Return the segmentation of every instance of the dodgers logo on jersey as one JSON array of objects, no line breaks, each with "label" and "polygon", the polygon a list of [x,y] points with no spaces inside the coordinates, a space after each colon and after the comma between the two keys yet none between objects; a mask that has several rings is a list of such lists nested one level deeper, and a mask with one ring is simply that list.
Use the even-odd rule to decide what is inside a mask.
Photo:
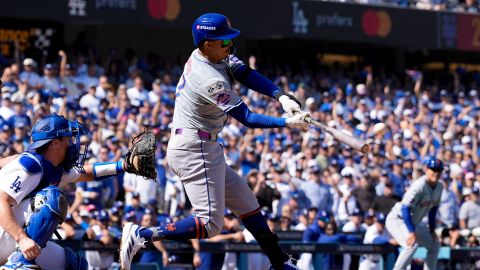
[{"label": "dodgers logo on jersey", "polygon": [[10,188],[11,189],[15,192],[18,193],[18,192],[21,188],[21,181],[19,181],[20,177],[21,176],[17,176],[17,177],[11,185]]}]

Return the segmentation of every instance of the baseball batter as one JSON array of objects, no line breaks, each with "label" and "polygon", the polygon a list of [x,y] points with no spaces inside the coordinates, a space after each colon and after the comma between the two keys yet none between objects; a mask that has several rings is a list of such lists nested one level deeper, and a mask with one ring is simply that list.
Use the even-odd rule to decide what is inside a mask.
[{"label": "baseball batter", "polygon": [[[190,217],[175,223],[160,227],[142,228],[130,223],[124,225],[120,256],[122,269],[130,269],[131,259],[145,242],[161,239],[184,239],[213,237],[219,233],[222,227],[225,206],[241,218],[244,225],[253,235],[268,257],[274,269],[297,269],[279,246],[277,236],[271,232],[260,212],[259,205],[255,197],[245,181],[225,163],[222,147],[217,141],[217,135],[223,128],[229,115],[248,127],[255,128],[289,127],[306,129],[308,125],[304,120],[306,113],[300,112],[299,102],[292,96],[282,92],[274,84],[259,73],[251,69],[234,56],[234,40],[241,32],[232,28],[227,18],[222,14],[209,13],[201,16],[194,22],[192,27],[195,49],[185,65],[183,74],[177,86],[171,138],[168,145],[167,160],[170,167],[179,177],[196,212],[195,217]],[[235,79],[249,88],[279,100],[283,108],[290,116],[289,118],[272,117],[251,112],[242,100],[232,88]]]},{"label": "baseball batter", "polygon": [[[432,156],[427,162],[426,167],[426,174],[415,181],[413,183],[405,194],[401,202],[396,204],[388,215],[386,221],[386,227],[391,236],[396,240],[403,249],[400,253],[395,264],[394,269],[406,269],[410,264],[415,251],[419,245],[428,248],[427,257],[424,265],[424,269],[435,270],[439,248],[440,246],[434,234],[436,219],[436,214],[440,201],[443,185],[438,182],[443,170],[443,162]],[[428,218],[429,228],[420,223],[422,219],[428,212]]]}]

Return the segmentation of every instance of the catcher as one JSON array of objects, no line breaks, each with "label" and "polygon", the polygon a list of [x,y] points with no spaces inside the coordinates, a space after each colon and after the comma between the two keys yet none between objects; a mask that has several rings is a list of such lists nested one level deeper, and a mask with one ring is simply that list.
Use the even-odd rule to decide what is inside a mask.
[{"label": "catcher", "polygon": [[0,165],[4,165],[0,172],[0,216],[0,241],[2,245],[0,252],[0,269],[62,269],[83,270],[89,269],[86,260],[70,249],[64,248],[49,240],[59,224],[63,222],[67,214],[68,203],[61,187],[71,183],[105,179],[125,171],[139,174],[147,178],[157,179],[154,167],[154,156],[155,138],[153,133],[149,131],[142,133],[133,140],[131,150],[124,161],[96,163],[83,166],[88,147],[80,144],[80,137],[88,134],[87,129],[77,121],[70,121],[62,116],[52,114],[37,122],[33,127],[31,133],[32,142],[27,151],[19,155],[0,160]]}]

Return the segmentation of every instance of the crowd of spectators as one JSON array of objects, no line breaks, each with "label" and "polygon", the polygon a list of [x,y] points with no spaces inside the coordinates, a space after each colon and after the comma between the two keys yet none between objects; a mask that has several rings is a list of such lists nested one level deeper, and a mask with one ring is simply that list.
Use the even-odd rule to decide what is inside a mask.
[{"label": "crowd of spectators", "polygon": [[476,0],[332,0],[330,1],[349,3],[365,4],[376,5],[383,5],[426,10],[441,11],[463,12],[468,13],[476,13],[480,12],[480,3]]},{"label": "crowd of spectators", "polygon": [[[319,66],[314,69],[291,70],[285,67],[267,66],[261,68],[281,89],[294,94],[313,118],[367,141],[372,149],[366,156],[357,152],[314,127],[306,131],[291,129],[248,129],[230,117],[219,137],[228,165],[239,172],[254,192],[272,229],[284,231],[296,230],[305,231],[304,241],[320,241],[323,236],[345,232],[363,234],[379,213],[386,215],[395,203],[399,201],[412,182],[424,173],[423,161],[430,155],[435,155],[447,165],[440,182],[445,186],[437,218],[437,236],[446,247],[477,246],[480,235],[480,169],[478,144],[480,121],[480,98],[477,90],[479,75],[460,68],[448,74],[450,81],[438,81],[435,76],[409,69],[405,74],[389,74],[366,65],[355,64],[348,67],[332,66]],[[102,181],[85,183],[67,187],[71,204],[66,222],[62,224],[62,235],[68,239],[92,239],[106,244],[119,242],[122,223],[132,221],[147,226],[170,222],[192,212],[181,184],[164,160],[173,113],[176,83],[182,71],[181,62],[169,61],[152,54],[142,58],[129,51],[124,55],[110,54],[105,64],[92,56],[60,51],[58,62],[45,63],[26,57],[20,63],[12,62],[3,68],[0,113],[0,153],[2,157],[23,152],[29,144],[28,133],[33,123],[48,113],[58,113],[85,123],[92,135],[82,139],[89,146],[88,161],[119,161],[126,155],[129,140],[144,129],[153,129],[158,136],[157,159],[158,183],[128,174]],[[234,83],[233,88],[244,96],[245,103],[255,112],[276,116],[283,115],[279,102]],[[226,212],[225,232],[232,234],[216,240],[231,239],[238,241],[253,240],[248,232],[240,233],[241,224]],[[114,253],[92,251],[86,254],[93,269],[105,269],[116,260]],[[168,262],[169,257],[145,252],[140,260]],[[245,61],[258,70],[254,56]],[[196,264],[200,265],[200,254],[195,253]],[[156,248],[167,254],[161,243]],[[334,241],[348,241],[341,237]]]}]

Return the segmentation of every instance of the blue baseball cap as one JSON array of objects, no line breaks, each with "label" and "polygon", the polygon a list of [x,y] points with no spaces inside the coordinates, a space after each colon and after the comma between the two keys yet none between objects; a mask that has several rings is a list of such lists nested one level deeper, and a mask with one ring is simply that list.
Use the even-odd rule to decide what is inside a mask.
[{"label": "blue baseball cap", "polygon": [[385,224],[386,218],[386,216],[382,213],[377,213],[376,218],[376,220],[378,223]]},{"label": "blue baseball cap", "polygon": [[96,219],[97,219],[101,221],[109,221],[109,216],[108,212],[104,211],[105,210],[101,210],[97,212]]},{"label": "blue baseball cap", "polygon": [[319,211],[317,215],[317,219],[320,221],[327,222],[330,220],[330,216],[329,215],[326,211],[322,210],[323,211]]},{"label": "blue baseball cap", "polygon": [[121,201],[117,201],[114,203],[114,207],[119,208],[123,208],[124,207],[124,203]]},{"label": "blue baseball cap", "polygon": [[358,209],[355,209],[355,211],[354,209],[350,215],[351,216],[362,216],[362,212]]},{"label": "blue baseball cap", "polygon": [[442,161],[438,159],[433,156],[432,156],[427,160],[426,167],[434,171],[438,172],[442,172],[444,168],[444,165]]}]

